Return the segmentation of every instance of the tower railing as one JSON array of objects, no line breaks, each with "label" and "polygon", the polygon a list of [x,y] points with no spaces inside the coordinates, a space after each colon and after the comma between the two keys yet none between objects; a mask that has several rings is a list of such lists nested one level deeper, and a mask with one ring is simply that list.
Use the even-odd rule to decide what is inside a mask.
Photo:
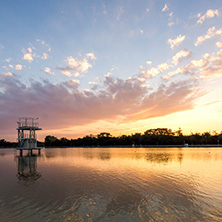
[{"label": "tower railing", "polygon": [[35,133],[35,136],[31,135],[30,137],[30,134],[23,134],[18,136],[20,137],[16,139],[19,140],[32,138],[30,139],[34,139],[33,138],[37,139],[37,135]]},{"label": "tower railing", "polygon": [[31,118],[20,118],[18,122],[17,121],[19,129],[21,127],[39,127],[39,123],[34,121],[37,119]]}]

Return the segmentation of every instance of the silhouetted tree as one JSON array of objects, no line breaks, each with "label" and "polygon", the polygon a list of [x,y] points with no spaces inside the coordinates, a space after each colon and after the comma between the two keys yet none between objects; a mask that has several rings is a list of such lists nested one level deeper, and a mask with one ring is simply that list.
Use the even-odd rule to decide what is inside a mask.
[{"label": "silhouetted tree", "polygon": [[60,142],[57,137],[48,135],[47,137],[46,135],[45,142],[45,146],[48,147],[55,146],[53,147],[60,146]]}]

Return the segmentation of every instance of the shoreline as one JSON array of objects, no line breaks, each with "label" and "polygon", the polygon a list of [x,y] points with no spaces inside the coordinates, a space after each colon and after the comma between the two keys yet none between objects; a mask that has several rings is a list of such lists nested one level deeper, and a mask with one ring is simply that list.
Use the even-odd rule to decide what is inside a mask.
[{"label": "shoreline", "polygon": [[[116,146],[118,145],[108,146],[73,146],[59,146],[53,147],[55,146],[45,147],[41,147],[41,149],[44,148],[44,149],[53,148],[88,148],[212,148],[221,148],[222,146],[222,144],[209,144],[205,145],[136,145],[132,146],[128,145]],[[0,147],[0,151],[2,149],[16,149],[16,147]]]}]

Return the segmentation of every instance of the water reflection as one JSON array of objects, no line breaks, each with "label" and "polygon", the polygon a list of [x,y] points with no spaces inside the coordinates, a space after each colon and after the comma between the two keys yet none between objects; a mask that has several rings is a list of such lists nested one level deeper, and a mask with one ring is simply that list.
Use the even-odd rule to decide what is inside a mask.
[{"label": "water reflection", "polygon": [[172,161],[173,157],[173,155],[168,153],[147,153],[146,156],[146,160],[152,162],[163,163],[167,163],[168,161]]},{"label": "water reflection", "polygon": [[99,159],[104,160],[109,160],[111,157],[110,153],[106,152],[102,153],[104,152],[100,153],[99,154]]},{"label": "water reflection", "polygon": [[[35,156],[16,156],[16,168],[17,177],[15,177],[10,158],[13,154],[0,157],[0,167],[7,165],[7,173],[0,170],[0,176],[6,179],[0,183],[0,213],[2,221],[219,221],[222,217],[222,149],[218,150],[170,149],[125,148],[121,149],[111,148],[96,148],[92,149],[75,148],[71,149],[45,149],[41,157]],[[29,184],[25,181],[36,181]]]},{"label": "water reflection", "polygon": [[19,180],[30,181],[34,181],[40,178],[41,176],[41,175],[37,170],[37,160],[38,156],[36,155],[29,155],[25,156],[17,156],[15,157],[17,164],[18,172],[17,176]]},{"label": "water reflection", "polygon": [[[149,162],[160,163],[167,163],[172,161],[176,161],[177,162],[182,163],[183,159],[183,154],[179,149],[178,152],[167,152],[164,150],[159,150],[154,152],[149,149],[145,148],[139,150],[134,148],[122,149],[116,148],[117,152],[111,152],[110,153],[109,148],[103,148],[102,152],[96,148],[94,149],[86,149],[82,154],[84,158],[89,159],[109,160],[113,158],[119,158],[124,159],[128,158],[132,159],[136,159],[141,160],[139,159],[144,159]],[[123,152],[124,150],[128,152]],[[140,151],[142,150],[143,152]]]}]

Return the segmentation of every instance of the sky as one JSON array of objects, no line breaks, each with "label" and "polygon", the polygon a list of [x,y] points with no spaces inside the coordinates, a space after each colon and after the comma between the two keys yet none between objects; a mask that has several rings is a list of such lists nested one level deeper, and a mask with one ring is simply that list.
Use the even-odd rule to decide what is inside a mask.
[{"label": "sky", "polygon": [[155,128],[170,128],[174,130],[182,129],[184,134],[222,131],[222,7],[221,0],[189,0],[185,1],[173,0],[115,0],[111,1],[77,0],[40,0],[36,1],[20,0],[0,0],[0,138],[15,142],[17,135],[16,129],[18,117],[38,117],[39,124],[44,129],[38,132],[38,139],[43,141],[46,135],[53,135],[59,137],[76,138],[91,134],[95,135],[101,132],[109,132],[115,136],[138,132],[142,133],[148,129]]}]

